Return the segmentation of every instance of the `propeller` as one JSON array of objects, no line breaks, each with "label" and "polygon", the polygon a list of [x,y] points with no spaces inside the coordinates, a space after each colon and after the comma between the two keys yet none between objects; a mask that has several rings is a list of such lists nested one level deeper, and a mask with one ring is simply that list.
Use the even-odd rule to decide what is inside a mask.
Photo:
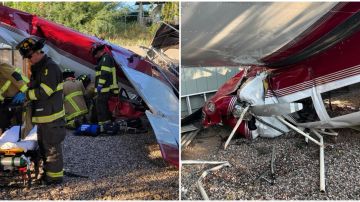
[{"label": "propeller", "polygon": [[290,114],[299,111],[303,109],[303,107],[302,103],[278,103],[274,104],[258,105],[251,106],[249,105],[245,107],[242,111],[238,121],[230,134],[230,135],[226,142],[225,141],[224,149],[226,149],[232,138],[243,120],[243,119],[245,115],[248,111],[257,116],[265,116],[269,117],[276,116],[280,116]]}]

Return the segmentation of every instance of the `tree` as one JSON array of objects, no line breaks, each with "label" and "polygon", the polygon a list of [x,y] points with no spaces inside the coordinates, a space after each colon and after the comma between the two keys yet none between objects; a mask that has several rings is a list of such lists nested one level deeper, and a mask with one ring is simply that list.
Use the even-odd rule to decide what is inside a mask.
[{"label": "tree", "polygon": [[168,23],[178,24],[179,14],[179,3],[177,2],[166,2],[162,10],[162,20]]},{"label": "tree", "polygon": [[[139,26],[136,22],[130,23],[125,20],[127,15],[130,11],[129,5],[121,2],[4,2],[5,6],[7,6],[42,17],[46,19],[60,24],[86,34],[92,35],[112,41],[122,45],[148,45],[151,41],[157,25],[146,27]],[[178,9],[178,3],[166,3],[165,6],[164,17],[161,18],[167,21],[171,21],[176,16],[178,16],[178,11],[173,9]]]}]

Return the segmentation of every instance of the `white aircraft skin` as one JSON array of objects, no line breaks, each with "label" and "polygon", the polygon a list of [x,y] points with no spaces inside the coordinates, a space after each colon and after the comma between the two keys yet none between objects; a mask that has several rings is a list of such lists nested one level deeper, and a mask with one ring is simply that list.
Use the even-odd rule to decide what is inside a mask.
[{"label": "white aircraft skin", "polygon": [[230,65],[251,64],[261,64],[260,59],[274,52],[295,38],[306,30],[337,4],[337,2],[306,2],[298,3],[276,2],[185,2],[181,3],[182,11],[181,41],[182,45],[182,66],[213,66],[220,62],[226,63]]}]

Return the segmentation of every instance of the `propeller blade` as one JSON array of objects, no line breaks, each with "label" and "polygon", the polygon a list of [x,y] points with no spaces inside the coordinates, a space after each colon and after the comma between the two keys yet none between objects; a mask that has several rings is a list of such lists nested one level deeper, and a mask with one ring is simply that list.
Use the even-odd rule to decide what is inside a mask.
[{"label": "propeller blade", "polygon": [[302,103],[275,103],[277,104],[258,105],[252,106],[251,108],[251,112],[256,115],[259,116],[269,116],[267,117],[276,116],[280,116],[290,114],[301,110],[303,107]]}]

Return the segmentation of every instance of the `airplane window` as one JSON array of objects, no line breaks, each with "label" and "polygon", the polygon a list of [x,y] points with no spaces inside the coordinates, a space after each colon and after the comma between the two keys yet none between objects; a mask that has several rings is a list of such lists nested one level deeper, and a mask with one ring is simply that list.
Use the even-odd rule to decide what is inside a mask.
[{"label": "airplane window", "polygon": [[320,121],[320,120],[317,114],[314,106],[311,97],[310,97],[299,100],[293,102],[304,104],[303,105],[303,109],[290,115],[297,123],[301,123],[312,122]]},{"label": "airplane window", "polygon": [[348,114],[360,111],[360,101],[359,97],[360,89],[360,83],[359,83],[347,86],[330,91],[321,94],[326,110],[328,114],[331,118]]}]

